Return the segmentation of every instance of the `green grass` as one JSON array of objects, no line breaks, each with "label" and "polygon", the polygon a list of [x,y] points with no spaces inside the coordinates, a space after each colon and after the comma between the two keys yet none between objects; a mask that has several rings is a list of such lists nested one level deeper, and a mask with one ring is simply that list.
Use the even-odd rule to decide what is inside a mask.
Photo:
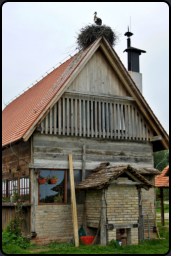
[{"label": "green grass", "polygon": [[86,245],[80,244],[80,245],[77,249],[73,244],[61,243],[53,243],[46,245],[42,246],[30,245],[25,249],[22,249],[18,246],[14,244],[10,245],[10,244],[7,245],[2,247],[4,253],[7,254],[166,254],[169,250],[169,230],[165,228],[161,227],[161,223],[159,222],[156,224],[159,226],[160,230],[160,236],[161,238],[165,238],[167,239],[158,240],[152,239],[154,240],[146,240],[137,245],[125,246],[120,246],[115,242],[114,241],[110,243],[111,244],[106,246],[98,245],[94,245],[96,246],[90,245]]}]

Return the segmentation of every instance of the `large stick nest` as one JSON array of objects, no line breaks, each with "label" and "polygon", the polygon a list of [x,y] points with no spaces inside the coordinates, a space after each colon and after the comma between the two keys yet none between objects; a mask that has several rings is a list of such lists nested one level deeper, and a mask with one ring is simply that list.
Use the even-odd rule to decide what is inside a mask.
[{"label": "large stick nest", "polygon": [[83,50],[93,43],[95,40],[101,36],[106,37],[104,38],[108,39],[112,46],[115,46],[119,38],[117,34],[108,26],[105,25],[99,26],[92,24],[94,25],[89,25],[85,27],[80,30],[80,34],[78,34],[77,42],[78,46],[79,51],[80,50],[84,49]]}]

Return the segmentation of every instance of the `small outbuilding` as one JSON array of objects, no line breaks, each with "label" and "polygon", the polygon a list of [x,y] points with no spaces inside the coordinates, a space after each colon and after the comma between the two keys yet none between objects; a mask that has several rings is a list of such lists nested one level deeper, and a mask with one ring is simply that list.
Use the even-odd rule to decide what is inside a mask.
[{"label": "small outbuilding", "polygon": [[164,225],[164,211],[163,196],[163,188],[168,188],[169,190],[169,164],[168,166],[164,168],[160,175],[157,175],[155,178],[155,187],[159,187],[160,188],[160,192],[161,206],[161,223],[163,227]]}]

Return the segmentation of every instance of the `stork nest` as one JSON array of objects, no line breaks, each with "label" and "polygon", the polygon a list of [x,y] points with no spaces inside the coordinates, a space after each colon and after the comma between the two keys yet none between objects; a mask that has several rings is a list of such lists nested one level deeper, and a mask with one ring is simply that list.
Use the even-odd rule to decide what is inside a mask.
[{"label": "stork nest", "polygon": [[77,40],[78,48],[79,50],[83,50],[93,43],[95,40],[101,36],[102,36],[109,40],[109,41],[113,47],[115,46],[119,38],[119,37],[110,27],[105,25],[99,26],[92,24],[94,25],[89,25],[85,27],[80,30],[80,34],[78,34]]}]

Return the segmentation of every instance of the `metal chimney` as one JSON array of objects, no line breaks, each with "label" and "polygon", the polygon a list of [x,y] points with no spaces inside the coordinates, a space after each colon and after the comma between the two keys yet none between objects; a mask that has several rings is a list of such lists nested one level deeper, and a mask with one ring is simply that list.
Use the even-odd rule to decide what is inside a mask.
[{"label": "metal chimney", "polygon": [[131,45],[131,41],[130,37],[134,34],[133,33],[129,31],[129,27],[128,26],[128,30],[124,35],[128,37],[127,40],[127,49],[126,49],[123,51],[128,53],[128,71],[134,81],[142,93],[142,74],[138,71],[140,71],[139,59],[139,55],[141,55],[141,53],[146,53],[146,51],[132,47]]}]

